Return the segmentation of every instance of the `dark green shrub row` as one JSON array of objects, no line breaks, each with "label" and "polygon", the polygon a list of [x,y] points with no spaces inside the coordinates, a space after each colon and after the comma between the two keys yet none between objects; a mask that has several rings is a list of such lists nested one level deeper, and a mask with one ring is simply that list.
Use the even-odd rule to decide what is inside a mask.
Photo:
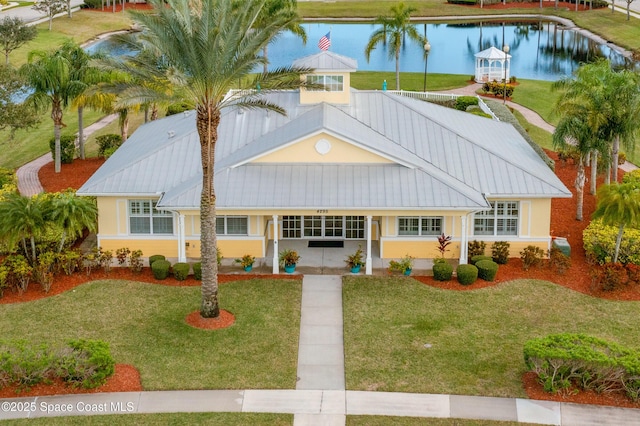
[{"label": "dark green shrub row", "polygon": [[155,279],[159,280],[163,280],[168,277],[171,265],[169,261],[163,260],[156,260],[151,266],[152,271]]},{"label": "dark green shrub row", "polygon": [[491,260],[479,260],[475,265],[478,271],[478,277],[486,281],[494,281],[497,274],[498,268],[498,263]]},{"label": "dark green shrub row", "polygon": [[456,271],[458,282],[463,285],[469,285],[473,283],[477,280],[478,276],[478,269],[476,266],[468,264],[459,264]]},{"label": "dark green shrub row", "polygon": [[[71,135],[63,135],[60,137],[61,157],[61,164],[71,164],[75,158],[76,148],[75,143],[76,137]],[[50,138],[49,145],[52,156],[55,160],[55,138]]]},{"label": "dark green shrub row", "polygon": [[117,134],[107,134],[96,137],[96,142],[99,147],[98,152],[98,156],[107,158],[114,153],[116,149],[122,145],[122,136]]},{"label": "dark green shrub row", "polygon": [[182,263],[180,262],[173,265],[173,272],[174,276],[178,281],[182,281],[186,280],[190,270],[190,265],[187,263]]},{"label": "dark green shrub row", "polygon": [[30,346],[24,341],[10,342],[0,341],[0,385],[16,385],[22,387],[27,387],[56,378],[60,378],[67,383],[86,388],[94,388],[103,384],[115,372],[115,362],[110,353],[109,346],[106,342],[80,339],[69,341],[63,348],[53,349],[45,344]]},{"label": "dark green shrub row", "polygon": [[635,402],[640,398],[640,351],[635,351],[613,343],[594,337],[581,334],[563,333],[526,341],[524,348],[524,358],[527,368],[537,374],[542,385],[547,392],[555,392],[568,389],[572,386],[585,390],[593,390],[599,393],[623,391]]},{"label": "dark green shrub row", "polygon": [[168,116],[178,114],[192,109],[195,107],[191,104],[183,101],[184,102],[175,103],[168,106],[166,112],[166,116]]},{"label": "dark green shrub row", "polygon": [[435,280],[440,281],[447,281],[452,278],[453,270],[453,266],[447,262],[443,259],[435,259],[433,267],[433,275]]},{"label": "dark green shrub row", "polygon": [[202,267],[201,262],[197,262],[193,264],[194,276],[195,279],[200,281],[201,279],[202,281]]},{"label": "dark green shrub row", "polygon": [[153,255],[149,257],[149,262],[150,268],[156,260],[166,260],[166,257],[163,255]]},{"label": "dark green shrub row", "polygon": [[463,111],[466,111],[468,107],[474,105],[478,105],[479,101],[477,97],[473,96],[461,96],[457,98],[456,97],[455,109]]},{"label": "dark green shrub row", "polygon": [[488,260],[492,261],[493,260],[491,256],[481,255],[476,255],[472,257],[471,256],[470,264],[474,265],[478,262],[484,260]]}]

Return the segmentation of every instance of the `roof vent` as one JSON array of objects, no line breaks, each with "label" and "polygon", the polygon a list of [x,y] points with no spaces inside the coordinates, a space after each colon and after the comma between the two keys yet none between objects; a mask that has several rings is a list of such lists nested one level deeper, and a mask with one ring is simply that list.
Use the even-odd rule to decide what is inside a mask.
[{"label": "roof vent", "polygon": [[175,131],[169,130],[171,131],[166,132],[168,133],[168,137],[171,138],[173,138],[175,135]]},{"label": "roof vent", "polygon": [[187,110],[183,112],[185,118],[190,116],[191,115],[191,111],[189,110]]}]

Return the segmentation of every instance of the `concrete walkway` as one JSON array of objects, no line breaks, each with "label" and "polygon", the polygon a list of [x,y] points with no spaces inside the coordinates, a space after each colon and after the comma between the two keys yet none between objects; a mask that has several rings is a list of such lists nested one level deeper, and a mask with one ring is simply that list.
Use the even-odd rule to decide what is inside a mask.
[{"label": "concrete walkway", "polygon": [[211,412],[276,413],[294,414],[294,426],[344,426],[348,415],[403,416],[434,418],[478,419],[567,426],[636,426],[640,424],[640,409],[627,409],[511,398],[385,392],[345,391],[343,336],[342,283],[341,276],[307,275],[303,280],[298,365],[298,382],[295,390],[220,390],[105,393],[0,399],[0,420],[22,418],[120,414]]}]

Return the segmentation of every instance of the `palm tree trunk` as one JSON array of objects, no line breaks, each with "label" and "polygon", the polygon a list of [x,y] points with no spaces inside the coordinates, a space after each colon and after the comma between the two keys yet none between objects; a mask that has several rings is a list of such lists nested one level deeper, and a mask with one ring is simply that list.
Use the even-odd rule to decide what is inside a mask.
[{"label": "palm tree trunk", "polygon": [[144,108],[144,122],[145,124],[148,123],[149,119],[149,108],[150,110],[149,104],[146,104]]},{"label": "palm tree trunk", "polygon": [[203,318],[217,318],[220,313],[218,295],[217,237],[216,232],[216,219],[214,177],[214,168],[215,146],[217,139],[217,130],[220,120],[220,111],[212,105],[204,105],[197,107],[197,128],[200,139],[201,149],[201,157],[203,173],[203,180],[201,198],[201,246],[202,280],[201,288],[202,300],[200,313]]},{"label": "palm tree trunk", "polygon": [[399,48],[397,48],[395,54],[395,60],[396,80],[396,90],[400,90],[400,71],[399,58],[400,52]]},{"label": "palm tree trunk", "polygon": [[36,252],[35,237],[32,235],[30,238],[31,247],[32,259],[32,265],[35,265],[36,261]]},{"label": "palm tree trunk", "polygon": [[584,188],[585,180],[584,159],[582,155],[581,155],[578,166],[577,172],[577,176],[575,182],[575,186],[577,199],[576,214],[576,220],[583,221],[583,210]]},{"label": "palm tree trunk", "polygon": [[615,250],[614,252],[613,263],[617,263],[621,244],[621,242],[625,225],[623,222],[622,224],[620,224],[618,233],[616,237]]},{"label": "palm tree trunk", "polygon": [[593,195],[597,194],[596,193],[597,176],[598,158],[598,152],[599,151],[595,150],[591,152],[591,164],[590,193]]},{"label": "palm tree trunk", "polygon": [[62,121],[63,113],[61,105],[59,100],[53,100],[52,104],[52,108],[51,117],[54,123],[54,136],[55,140],[54,159],[54,168],[55,173],[60,173],[61,169],[61,152],[60,141],[61,127],[64,125]]},{"label": "palm tree trunk", "polygon": [[154,102],[155,103],[152,103],[151,115],[150,119],[151,121],[155,121],[158,117],[158,104]]},{"label": "palm tree trunk", "polygon": [[78,134],[79,154],[81,159],[84,160],[85,158],[84,135],[83,126],[83,106],[78,106]]},{"label": "palm tree trunk", "polygon": [[65,228],[62,228],[62,232],[61,239],[58,250],[58,253],[61,253],[66,239],[66,232]]},{"label": "palm tree trunk", "polygon": [[613,179],[612,177],[613,182],[617,182],[618,180],[618,169],[619,151],[620,139],[618,135],[616,135],[613,142],[612,153],[612,159],[611,164],[613,175]]},{"label": "palm tree trunk", "polygon": [[605,185],[609,185],[611,182],[611,163],[607,163],[607,165],[604,179],[604,183]]},{"label": "palm tree trunk", "polygon": [[[268,45],[265,45],[263,49],[263,57],[266,59],[264,60],[268,59]],[[265,75],[268,71],[268,64],[265,62],[263,66],[263,73],[265,73]]]}]

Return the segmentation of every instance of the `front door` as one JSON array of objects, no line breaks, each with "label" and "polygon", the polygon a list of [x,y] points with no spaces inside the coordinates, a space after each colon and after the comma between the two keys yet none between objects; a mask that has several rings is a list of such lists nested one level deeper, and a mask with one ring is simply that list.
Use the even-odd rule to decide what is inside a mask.
[{"label": "front door", "polygon": [[324,238],[335,239],[365,239],[365,216],[283,216],[282,229],[282,238],[313,238],[320,239]]}]

